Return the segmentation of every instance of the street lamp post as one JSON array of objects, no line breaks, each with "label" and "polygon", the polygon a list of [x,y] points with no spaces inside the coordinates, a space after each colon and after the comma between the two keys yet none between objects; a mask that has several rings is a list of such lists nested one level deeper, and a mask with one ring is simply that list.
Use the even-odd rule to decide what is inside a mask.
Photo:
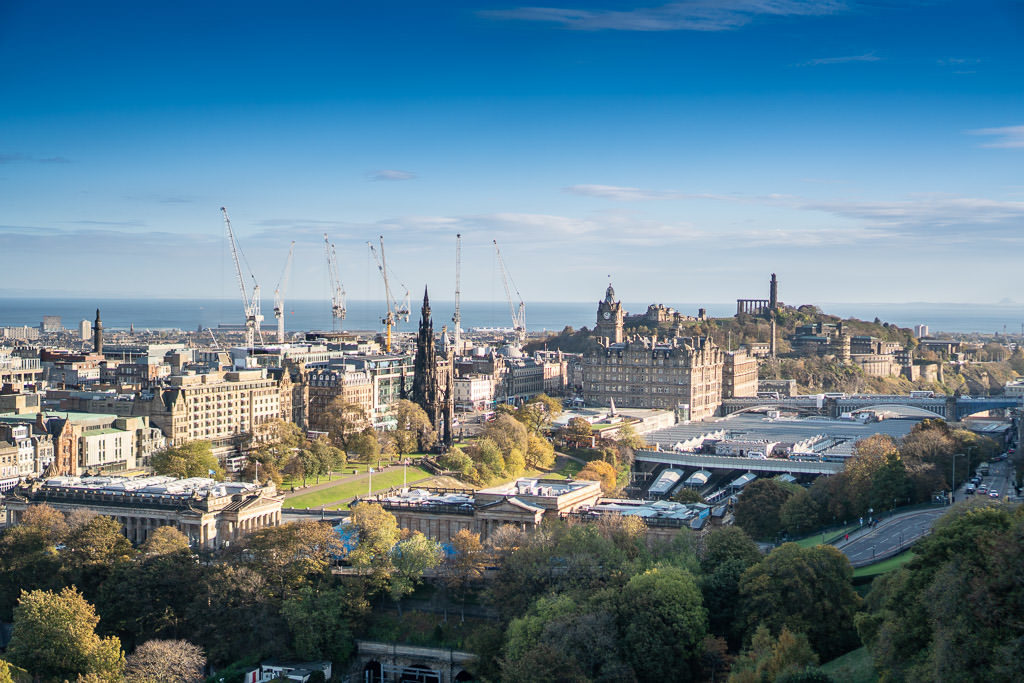
[{"label": "street lamp post", "polygon": [[955,465],[957,457],[968,457],[964,454],[953,454],[952,463],[952,471],[951,490],[951,494],[950,499],[951,504],[955,502],[956,480],[955,482]]}]

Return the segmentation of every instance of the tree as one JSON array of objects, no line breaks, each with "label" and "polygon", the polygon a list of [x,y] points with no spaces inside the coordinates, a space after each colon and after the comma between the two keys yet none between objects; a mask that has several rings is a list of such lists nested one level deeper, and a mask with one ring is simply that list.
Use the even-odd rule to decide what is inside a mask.
[{"label": "tree", "polygon": [[320,426],[327,432],[333,445],[344,450],[350,450],[350,440],[369,426],[369,421],[363,408],[357,404],[346,401],[343,396],[338,396],[329,403],[321,418]]},{"label": "tree", "polygon": [[707,615],[702,603],[701,594],[692,575],[687,571],[673,567],[658,567],[632,577],[619,594],[616,601],[620,630],[627,659],[641,681],[693,680],[698,672],[703,640],[707,629]]},{"label": "tree", "polygon": [[554,446],[546,439],[536,434],[528,434],[528,446],[525,455],[525,461],[527,466],[532,469],[548,469],[554,464],[555,460]]},{"label": "tree", "polygon": [[755,539],[771,539],[781,530],[780,513],[782,506],[793,492],[775,479],[757,479],[746,486],[734,507],[735,523]]},{"label": "tree", "polygon": [[516,419],[524,425],[530,434],[539,435],[550,427],[554,420],[558,418],[564,410],[559,400],[542,393],[530,399],[516,410],[513,415]]},{"label": "tree", "polygon": [[485,552],[479,536],[468,529],[460,529],[451,540],[452,553],[444,559],[444,574],[446,586],[454,591],[459,598],[463,607],[462,619],[464,622],[464,598],[470,586],[477,581],[482,578],[485,559]]},{"label": "tree", "polygon": [[483,430],[480,436],[492,440],[499,448],[506,459],[516,449],[521,455],[527,452],[529,447],[528,434],[526,427],[512,416],[506,415],[498,415],[495,420],[489,422]]},{"label": "tree", "polygon": [[133,653],[126,658],[125,679],[128,683],[197,683],[204,679],[203,673],[206,662],[206,657],[201,648],[185,640],[149,640],[139,645]]},{"label": "tree", "polygon": [[[136,644],[153,639],[175,639],[187,636],[192,638],[196,624],[190,621],[190,611],[194,601],[198,600],[207,570],[188,549],[184,548],[156,554],[136,556],[131,562],[120,563],[114,567],[97,592],[96,605],[101,618],[101,628],[104,634],[117,635],[126,649],[131,650]],[[198,619],[207,618],[205,614]]]},{"label": "tree", "polygon": [[443,554],[440,543],[426,537],[422,532],[414,531],[409,537],[398,542],[392,550],[392,564],[395,569],[390,581],[389,591],[398,608],[401,618],[401,599],[414,591],[426,570],[435,568],[442,562]]},{"label": "tree", "polygon": [[729,683],[758,683],[762,681],[793,680],[787,677],[807,672],[809,668],[817,665],[819,660],[805,635],[801,633],[795,633],[784,627],[776,639],[767,627],[761,624],[755,632],[750,645],[738,658],[729,677]]},{"label": "tree", "polygon": [[818,528],[820,519],[820,509],[806,489],[801,488],[796,491],[784,502],[779,510],[779,518],[781,526],[787,533],[794,537],[798,537]]},{"label": "tree", "polygon": [[170,526],[162,526],[153,531],[142,545],[140,549],[145,556],[149,557],[169,554],[181,551],[190,552],[188,538],[174,527]]},{"label": "tree", "polygon": [[358,588],[344,584],[333,587],[321,586],[306,586],[285,600],[281,607],[281,611],[292,637],[292,651],[299,657],[306,660],[328,659],[337,662],[347,661],[354,650],[353,627],[366,615],[369,607]]},{"label": "tree", "polygon": [[235,547],[239,560],[264,576],[276,596],[283,597],[307,582],[312,577],[321,577],[325,575],[333,559],[341,556],[344,550],[340,537],[328,523],[310,520],[257,529],[246,535],[244,543]]},{"label": "tree", "polygon": [[356,457],[365,462],[372,462],[378,459],[381,454],[381,444],[377,434],[373,429],[369,427],[351,436],[347,439],[347,443],[346,452]]},{"label": "tree", "polygon": [[586,464],[574,478],[578,480],[587,480],[600,482],[602,491],[606,494],[609,494],[617,489],[617,473],[614,467],[609,463],[599,460],[595,460]]},{"label": "tree", "polygon": [[131,544],[121,532],[121,524],[108,516],[97,516],[88,522],[79,526],[71,531],[65,540],[64,546],[59,552],[63,565],[65,579],[70,583],[77,586],[87,596],[94,598],[100,586],[114,568],[119,564],[129,560],[135,552]]},{"label": "tree", "polygon": [[706,538],[700,560],[702,568],[706,572],[723,563],[732,560],[739,560],[746,568],[755,564],[762,559],[762,555],[757,545],[743,529],[735,526],[725,526],[714,529]]},{"label": "tree", "polygon": [[563,429],[561,436],[565,441],[573,444],[578,447],[582,444],[590,445],[592,438],[592,431],[590,423],[584,418],[576,417],[571,419]]},{"label": "tree", "polygon": [[6,655],[11,662],[39,676],[61,679],[84,675],[95,674],[107,680],[118,680],[124,668],[124,657],[117,637],[101,638],[94,632],[99,620],[92,605],[72,586],[57,593],[46,591],[24,592],[14,612],[13,631]]},{"label": "tree", "polygon": [[862,600],[852,588],[852,569],[846,557],[833,546],[819,546],[803,549],[794,543],[785,543],[744,573],[740,583],[740,594],[745,606],[747,629],[751,633],[762,623],[774,634],[780,633],[783,627],[806,634],[815,651],[825,659],[829,660],[856,647],[858,640],[854,628],[853,617]]},{"label": "tree", "polygon": [[438,457],[438,464],[447,470],[457,473],[462,480],[473,482],[478,480],[478,474],[471,457],[464,452],[459,446],[453,446],[448,452]]},{"label": "tree", "polygon": [[617,431],[615,438],[618,443],[633,450],[639,450],[647,447],[646,441],[636,431],[634,427],[631,423],[624,423]]},{"label": "tree", "polygon": [[393,415],[396,421],[396,428],[393,432],[398,454],[403,455],[414,452],[416,450],[425,451],[431,448],[437,440],[437,435],[433,425],[422,407],[411,401],[403,399],[396,402]]},{"label": "tree", "polygon": [[166,448],[153,454],[151,458],[151,465],[157,474],[173,476],[180,478],[205,477],[212,477],[221,481],[224,477],[224,472],[217,458],[213,454],[211,441],[197,440],[180,445]]},{"label": "tree", "polygon": [[505,457],[496,443],[491,438],[483,437],[476,442],[469,450],[479,476],[480,483],[486,483],[502,476],[506,469]]},{"label": "tree", "polygon": [[34,505],[25,510],[18,525],[3,530],[0,534],[0,620],[9,621],[22,589],[58,589],[64,585],[57,548],[66,539],[69,529],[63,513],[47,505]]},{"label": "tree", "polygon": [[352,509],[350,520],[356,532],[357,546],[348,552],[347,558],[352,565],[359,568],[369,569],[374,582],[382,584],[393,569],[391,552],[400,537],[396,518],[377,503],[361,503]]}]

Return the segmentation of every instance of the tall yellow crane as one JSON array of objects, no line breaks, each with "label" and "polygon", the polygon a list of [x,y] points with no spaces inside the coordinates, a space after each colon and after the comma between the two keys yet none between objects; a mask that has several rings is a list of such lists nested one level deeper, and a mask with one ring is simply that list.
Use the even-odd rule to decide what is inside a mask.
[{"label": "tall yellow crane", "polygon": [[372,242],[366,242],[373,256],[384,283],[387,312],[381,323],[386,327],[385,346],[385,352],[390,353],[392,349],[392,328],[400,320],[408,321],[410,314],[410,295],[408,289],[401,285],[404,291],[403,301],[399,302],[392,297],[391,288],[384,249],[383,236],[379,236],[380,252],[378,253]]}]

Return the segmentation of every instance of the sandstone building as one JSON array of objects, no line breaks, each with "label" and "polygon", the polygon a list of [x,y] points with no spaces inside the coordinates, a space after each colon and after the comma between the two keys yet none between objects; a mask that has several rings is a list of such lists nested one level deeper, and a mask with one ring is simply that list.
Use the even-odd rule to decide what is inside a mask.
[{"label": "sandstone building", "polygon": [[110,477],[57,477],[23,484],[5,497],[8,526],[18,524],[24,512],[32,505],[46,504],[66,513],[82,508],[121,522],[123,533],[135,544],[143,543],[159,526],[171,526],[182,532],[192,544],[209,548],[220,547],[237,540],[250,531],[264,527],[280,525],[282,500],[271,483],[265,487],[243,482],[218,482],[206,478],[176,479],[172,477],[157,476],[136,478]]}]

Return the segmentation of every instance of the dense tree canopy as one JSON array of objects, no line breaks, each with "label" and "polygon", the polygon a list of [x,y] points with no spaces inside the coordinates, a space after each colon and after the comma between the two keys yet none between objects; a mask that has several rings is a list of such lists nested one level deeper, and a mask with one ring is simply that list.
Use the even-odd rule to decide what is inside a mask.
[{"label": "dense tree canopy", "polygon": [[212,477],[219,480],[223,479],[224,473],[223,469],[213,452],[211,442],[203,440],[196,440],[181,445],[166,448],[153,454],[151,458],[151,465],[157,474],[168,475],[181,478],[202,477]]},{"label": "dense tree canopy", "polygon": [[116,637],[102,638],[95,633],[99,619],[93,606],[74,588],[65,588],[61,592],[33,591],[23,593],[14,613],[12,637],[6,654],[11,662],[39,676],[72,679],[80,675],[94,674],[104,680],[117,680],[124,668],[124,658],[119,641]]}]

